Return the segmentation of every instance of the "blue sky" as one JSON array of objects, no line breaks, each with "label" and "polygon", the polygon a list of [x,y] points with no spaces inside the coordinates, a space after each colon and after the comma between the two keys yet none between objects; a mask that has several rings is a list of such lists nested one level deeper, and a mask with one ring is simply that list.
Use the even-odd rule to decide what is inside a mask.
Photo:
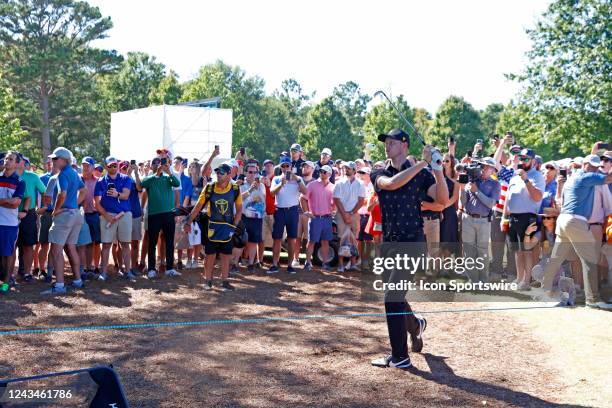
[{"label": "blue sky", "polygon": [[549,1],[537,0],[393,1],[389,0],[363,1],[326,0],[296,1],[201,1],[181,0],[157,2],[136,0],[92,0],[91,4],[98,6],[104,15],[110,16],[115,24],[108,39],[98,42],[98,46],[116,49],[120,52],[143,51],[155,56],[158,60],[177,72],[182,80],[188,80],[196,75],[200,66],[221,59],[230,64],[240,65],[250,75],[260,75],[266,82],[266,90],[270,92],[279,87],[282,80],[292,77],[298,80],[307,92],[316,91],[318,100],[329,94],[336,84],[350,80],[358,82],[365,92],[372,94],[379,88],[396,95],[403,93],[410,105],[425,108],[434,113],[445,98],[452,94],[463,96],[479,110],[493,102],[508,102],[518,90],[517,86],[504,78],[504,73],[519,72],[525,64],[524,54],[531,46],[524,29],[532,27],[540,14],[547,8]]}]

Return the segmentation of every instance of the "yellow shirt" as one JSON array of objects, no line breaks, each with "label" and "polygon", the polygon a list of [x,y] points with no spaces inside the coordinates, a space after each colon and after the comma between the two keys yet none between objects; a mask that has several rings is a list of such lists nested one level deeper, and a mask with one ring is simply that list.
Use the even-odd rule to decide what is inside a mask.
[{"label": "yellow shirt", "polygon": [[[220,188],[215,182],[214,192],[218,194],[224,194],[228,192],[232,187],[235,183],[229,182],[225,188]],[[206,186],[200,194],[197,204],[204,204],[205,200],[206,190]],[[242,204],[242,197],[239,193],[236,199],[235,204]],[[211,216],[210,207],[207,203],[206,210],[208,216]]]}]

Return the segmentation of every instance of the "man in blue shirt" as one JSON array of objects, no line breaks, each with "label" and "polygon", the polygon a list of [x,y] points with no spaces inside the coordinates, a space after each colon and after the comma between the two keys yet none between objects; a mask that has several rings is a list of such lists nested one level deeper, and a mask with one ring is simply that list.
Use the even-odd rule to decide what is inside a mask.
[{"label": "man in blue shirt", "polygon": [[533,258],[531,252],[533,248],[525,248],[524,243],[525,232],[529,225],[537,223],[537,216],[545,188],[545,181],[543,175],[535,167],[535,154],[532,149],[524,148],[519,154],[519,161],[518,168],[509,183],[503,214],[509,219],[508,230],[508,239],[512,248],[515,252],[517,278],[515,282],[519,285],[519,290],[530,290],[531,272],[533,265]]},{"label": "man in blue shirt", "polygon": [[139,256],[140,242],[143,236],[142,229],[143,213],[140,198],[140,194],[142,190],[137,188],[136,180],[138,180],[138,184],[140,184],[140,176],[138,170],[138,166],[135,164],[130,164],[128,165],[122,165],[120,172],[128,176],[133,173],[131,189],[129,198],[130,210],[132,217],[131,255],[131,267],[128,273],[128,279],[133,280],[140,274],[140,270],[144,268],[144,263],[140,269],[138,262]]},{"label": "man in blue shirt", "polygon": [[572,175],[565,184],[562,193],[563,205],[558,219],[556,228],[557,236],[551,256],[544,272],[543,287],[551,295],[554,276],[573,248],[581,260],[584,279],[585,300],[588,307],[612,310],[612,304],[601,301],[598,289],[598,259],[596,246],[601,244],[596,241],[589,229],[588,220],[593,209],[593,200],[595,192],[595,186],[612,183],[612,175],[606,175],[598,172],[601,162],[600,158],[594,155],[589,155],[583,160],[582,168]]},{"label": "man in blue shirt", "polygon": [[488,260],[489,244],[491,237],[491,225],[492,209],[496,204],[500,195],[500,183],[490,177],[496,172],[496,161],[490,157],[486,157],[480,160],[482,167],[479,180],[469,183],[462,189],[460,197],[464,210],[462,214],[462,237],[464,256],[471,259],[484,258],[484,268],[474,268],[466,271],[472,282],[488,281]]},{"label": "man in blue shirt", "polygon": [[[105,159],[107,174],[96,182],[94,194],[95,207],[100,215],[101,240],[103,245],[101,256],[101,273],[98,279],[104,281],[108,279],[108,263],[110,250],[113,242],[118,241],[121,248],[123,262],[126,268],[126,274],[130,269],[131,262],[130,246],[132,234],[132,217],[129,197],[131,192],[132,182],[130,177],[118,172],[119,161],[115,158],[110,156]],[[126,277],[133,278],[131,275]]]},{"label": "man in blue shirt", "polygon": [[72,270],[75,279],[72,283],[72,287],[83,288],[80,272],[80,261],[76,246],[81,227],[84,220],[78,208],[78,202],[83,200],[86,189],[82,180],[78,174],[72,167],[72,153],[64,147],[57,147],[49,157],[54,161],[59,171],[57,178],[58,191],[52,215],[53,222],[49,231],[49,239],[56,277],[56,282],[51,289],[41,292],[50,295],[67,293],[64,284],[64,263],[63,248],[66,247]]}]

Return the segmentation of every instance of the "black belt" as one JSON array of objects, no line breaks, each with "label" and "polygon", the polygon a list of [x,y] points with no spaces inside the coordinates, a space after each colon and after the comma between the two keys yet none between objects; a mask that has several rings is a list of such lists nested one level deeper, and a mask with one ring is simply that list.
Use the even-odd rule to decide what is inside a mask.
[{"label": "black belt", "polygon": [[470,216],[471,217],[479,219],[482,218],[489,218],[489,215],[472,214],[466,212],[466,214]]},{"label": "black belt", "polygon": [[313,218],[327,218],[331,217],[331,214],[328,214],[324,215],[313,215]]},{"label": "black belt", "polygon": [[100,213],[93,211],[95,212],[86,212],[85,215],[95,215]]},{"label": "black belt", "polygon": [[440,219],[440,215],[433,215],[431,216],[424,216],[421,218],[428,220],[433,220]]},{"label": "black belt", "polygon": [[590,226],[597,225],[602,226],[605,224],[601,223],[589,223]]}]

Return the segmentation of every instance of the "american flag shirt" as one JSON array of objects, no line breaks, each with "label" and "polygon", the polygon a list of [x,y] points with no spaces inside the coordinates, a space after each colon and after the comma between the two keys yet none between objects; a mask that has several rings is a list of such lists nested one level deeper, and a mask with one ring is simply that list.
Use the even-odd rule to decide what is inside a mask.
[{"label": "american flag shirt", "polygon": [[511,167],[501,165],[501,170],[497,174],[497,178],[499,182],[501,187],[500,198],[495,207],[494,206],[494,210],[500,213],[503,211],[504,206],[506,198],[508,188],[510,180],[514,176],[515,170]]}]

